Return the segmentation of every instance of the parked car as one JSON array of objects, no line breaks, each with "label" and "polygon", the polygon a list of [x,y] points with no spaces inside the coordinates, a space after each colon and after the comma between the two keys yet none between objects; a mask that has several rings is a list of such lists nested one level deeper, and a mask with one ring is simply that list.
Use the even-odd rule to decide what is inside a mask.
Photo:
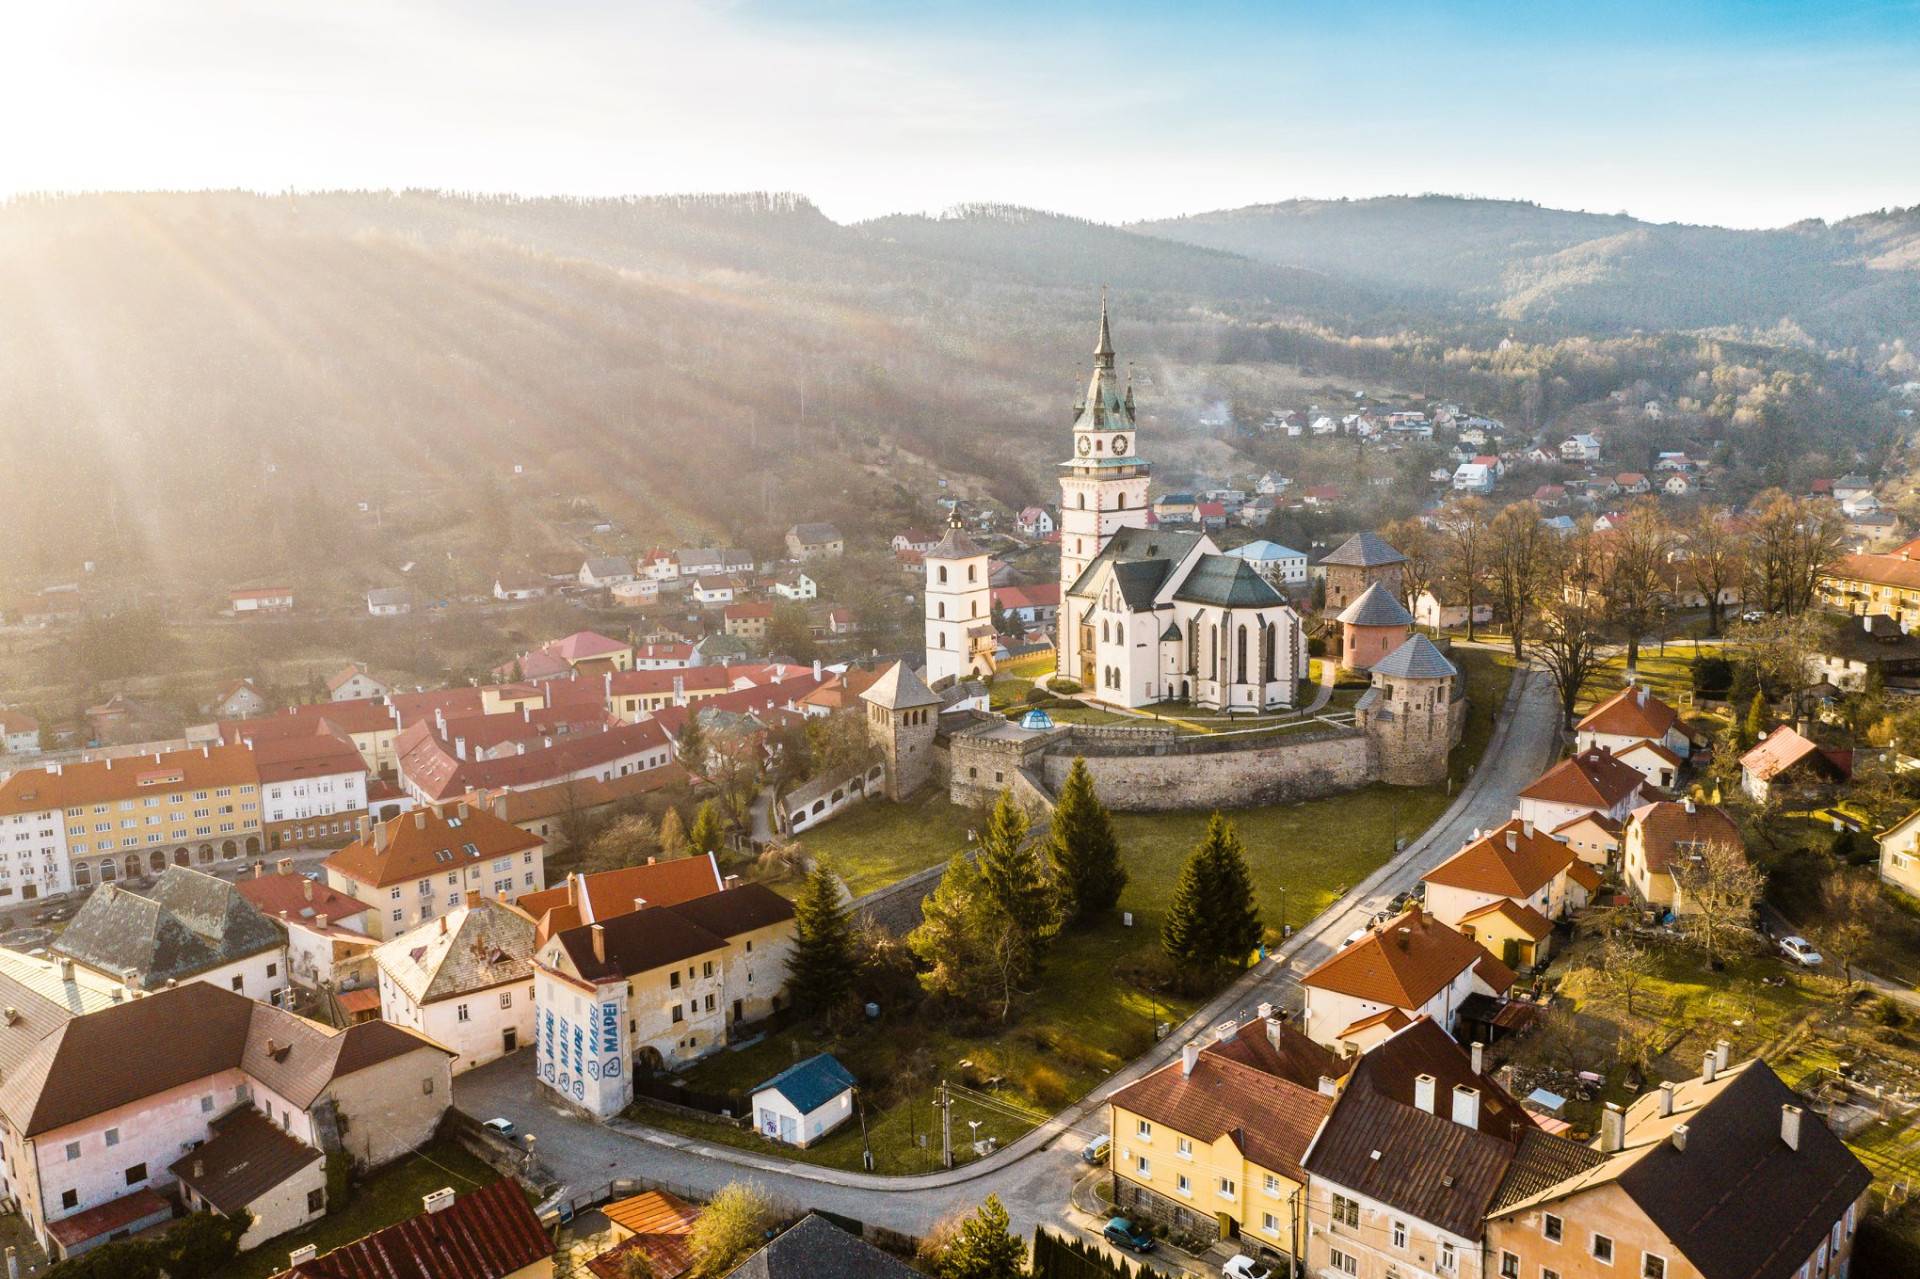
[{"label": "parked car", "polygon": [[1110,1219],[1103,1230],[1103,1236],[1107,1241],[1125,1249],[1143,1254],[1154,1251],[1156,1245],[1152,1237],[1135,1227],[1127,1218],[1117,1216]]},{"label": "parked car", "polygon": [[1823,958],[1810,942],[1796,935],[1780,938],[1779,948],[1784,956],[1790,960],[1805,967],[1817,967],[1823,963]]},{"label": "parked car", "polygon": [[1271,1267],[1249,1256],[1242,1254],[1234,1257],[1225,1264],[1222,1273],[1225,1279],[1268,1279],[1275,1273]]},{"label": "parked car", "polygon": [[482,1126],[505,1139],[510,1139],[515,1135],[516,1127],[512,1121],[500,1117],[496,1117],[483,1122]]},{"label": "parked car", "polygon": [[1085,1145],[1081,1153],[1082,1160],[1090,1164],[1099,1164],[1107,1158],[1111,1144],[1111,1139],[1109,1135],[1103,1134],[1094,1138]]},{"label": "parked car", "polygon": [[1764,620],[1768,616],[1763,610],[1751,609],[1744,612],[1740,615],[1741,622],[1756,623]]},{"label": "parked car", "polygon": [[1360,928],[1348,935],[1342,943],[1341,948],[1345,948],[1363,940],[1370,935],[1370,928]]}]

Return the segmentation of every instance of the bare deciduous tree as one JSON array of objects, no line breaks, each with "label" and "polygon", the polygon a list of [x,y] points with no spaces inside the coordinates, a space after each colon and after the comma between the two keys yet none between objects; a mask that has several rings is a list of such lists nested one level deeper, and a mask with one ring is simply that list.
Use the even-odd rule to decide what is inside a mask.
[{"label": "bare deciduous tree", "polygon": [[1758,513],[1753,517],[1747,558],[1750,578],[1749,600],[1756,596],[1766,612],[1799,615],[1811,606],[1820,571],[1839,557],[1845,546],[1845,519],[1837,506],[1829,500],[1797,498],[1771,489],[1755,498],[1749,507]]},{"label": "bare deciduous tree", "polygon": [[1599,615],[1586,601],[1584,594],[1576,591],[1570,599],[1565,595],[1548,599],[1543,608],[1535,655],[1554,680],[1561,706],[1563,727],[1571,722],[1575,706],[1603,663]]},{"label": "bare deciduous tree", "polygon": [[1733,940],[1746,932],[1766,884],[1765,873],[1753,865],[1742,848],[1725,840],[1712,840],[1695,849],[1682,852],[1671,868],[1676,890],[1676,906],[1687,934],[1704,950],[1711,966],[1718,970]]},{"label": "bare deciduous tree", "polygon": [[1726,593],[1739,584],[1744,572],[1744,546],[1725,512],[1704,509],[1684,537],[1683,577],[1706,599],[1709,634],[1720,635],[1723,625]]},{"label": "bare deciduous tree", "polygon": [[1539,507],[1529,500],[1511,505],[1494,517],[1487,528],[1487,569],[1496,604],[1509,623],[1512,652],[1517,660],[1524,656],[1525,638],[1537,608],[1556,538],[1542,526]]},{"label": "bare deciduous tree", "polygon": [[1474,639],[1476,626],[1474,612],[1479,599],[1486,568],[1487,546],[1490,515],[1488,504],[1482,498],[1469,497],[1450,500],[1439,511],[1435,521],[1444,547],[1442,580],[1446,593],[1461,599],[1466,608],[1468,641]]},{"label": "bare deciduous tree", "polygon": [[1673,538],[1654,500],[1643,499],[1633,504],[1622,519],[1599,540],[1600,587],[1605,597],[1607,616],[1627,644],[1626,663],[1628,670],[1636,670],[1641,639],[1658,625],[1666,609],[1666,569]]},{"label": "bare deciduous tree", "polygon": [[1595,957],[1597,980],[1610,996],[1618,998],[1628,1016],[1635,1015],[1634,998],[1645,986],[1652,973],[1652,956],[1627,930],[1611,932],[1604,940]]}]

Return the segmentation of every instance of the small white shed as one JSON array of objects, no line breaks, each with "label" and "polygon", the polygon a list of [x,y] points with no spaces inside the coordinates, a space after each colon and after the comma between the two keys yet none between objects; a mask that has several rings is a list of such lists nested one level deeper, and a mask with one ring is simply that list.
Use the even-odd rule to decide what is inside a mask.
[{"label": "small white shed", "polygon": [[822,1053],[799,1063],[756,1087],[751,1096],[757,1131],[767,1138],[804,1148],[845,1122],[852,1115],[852,1092],[856,1081],[849,1071],[830,1054]]}]

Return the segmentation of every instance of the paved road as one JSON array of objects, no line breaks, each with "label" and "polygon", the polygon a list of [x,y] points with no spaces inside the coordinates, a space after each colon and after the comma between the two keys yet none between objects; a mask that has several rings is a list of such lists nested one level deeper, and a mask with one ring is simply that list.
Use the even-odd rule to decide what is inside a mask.
[{"label": "paved road", "polygon": [[1103,1130],[1099,1114],[1108,1093],[1171,1060],[1185,1041],[1230,1015],[1250,1016],[1260,1002],[1298,1006],[1297,977],[1326,955],[1380,907],[1460,846],[1475,827],[1488,828],[1509,817],[1515,794],[1550,763],[1556,747],[1557,710],[1550,680],[1540,673],[1521,673],[1479,768],[1454,805],[1426,834],[1139,1060],[1117,1074],[1084,1100],[997,1154],[962,1168],[916,1177],[884,1177],[819,1168],[701,1142],[631,1124],[603,1126],[582,1120],[550,1102],[534,1084],[528,1050],[456,1079],[454,1102],[470,1115],[506,1117],[536,1136],[539,1159],[570,1186],[583,1191],[625,1174],[714,1189],[745,1175],[787,1199],[918,1234],[950,1212],[968,1209],[993,1191],[1005,1202],[1017,1231],[1029,1233],[1039,1221],[1072,1229],[1068,1192],[1081,1166],[1076,1155],[1085,1135]]}]

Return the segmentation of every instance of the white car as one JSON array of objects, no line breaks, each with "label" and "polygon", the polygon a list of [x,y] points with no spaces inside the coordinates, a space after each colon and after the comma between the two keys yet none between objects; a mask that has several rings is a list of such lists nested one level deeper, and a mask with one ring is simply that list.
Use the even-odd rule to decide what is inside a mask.
[{"label": "white car", "polygon": [[1805,967],[1817,967],[1822,964],[1823,958],[1807,940],[1798,936],[1786,936],[1779,941],[1779,948],[1785,957]]},{"label": "white car", "polygon": [[1371,928],[1361,928],[1348,935],[1340,947],[1344,949],[1366,939],[1371,933]]},{"label": "white car", "polygon": [[1269,1266],[1246,1255],[1236,1255],[1223,1266],[1222,1274],[1227,1279],[1269,1279],[1275,1273]]}]

